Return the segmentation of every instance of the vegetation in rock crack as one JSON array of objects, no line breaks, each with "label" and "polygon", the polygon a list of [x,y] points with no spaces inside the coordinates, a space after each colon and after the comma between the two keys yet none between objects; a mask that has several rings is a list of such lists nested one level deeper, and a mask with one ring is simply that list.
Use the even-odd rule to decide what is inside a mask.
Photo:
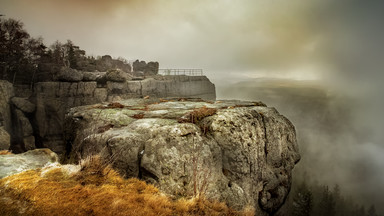
[{"label": "vegetation in rock crack", "polygon": [[98,156],[94,156],[82,161],[75,172],[66,166],[58,165],[53,165],[40,169],[26,171],[15,175],[9,176],[0,180],[0,207],[0,215],[254,215],[253,210],[249,209],[242,211],[236,211],[228,207],[223,203],[206,199],[203,197],[197,197],[190,199],[171,200],[168,196],[163,194],[154,186],[134,178],[128,179],[121,178],[116,171],[111,168],[109,164],[105,162]]},{"label": "vegetation in rock crack", "polygon": [[105,106],[106,105],[99,105],[92,108],[105,109],[120,109],[125,107],[125,106],[118,102],[113,102],[109,103],[109,104]]},{"label": "vegetation in rock crack", "polygon": [[134,114],[132,117],[136,119],[140,119],[144,118],[144,114],[142,113],[137,113],[139,114]]},{"label": "vegetation in rock crack", "polygon": [[187,123],[187,122],[196,124],[206,117],[216,114],[217,110],[216,108],[209,108],[205,106],[204,106],[200,108],[196,108],[191,112],[179,119],[179,123]]}]

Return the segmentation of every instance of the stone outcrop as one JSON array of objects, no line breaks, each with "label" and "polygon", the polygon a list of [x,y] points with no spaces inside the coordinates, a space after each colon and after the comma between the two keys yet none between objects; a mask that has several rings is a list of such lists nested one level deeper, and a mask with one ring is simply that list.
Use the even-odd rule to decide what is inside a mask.
[{"label": "stone outcrop", "polygon": [[176,197],[203,194],[207,197],[224,201],[233,208],[240,209],[248,205],[254,206],[259,216],[275,212],[284,202],[289,192],[291,184],[291,171],[300,158],[296,141],[296,136],[294,127],[288,119],[278,113],[274,108],[270,108],[259,102],[221,101],[214,102],[177,100],[173,101],[167,101],[155,99],[131,99],[112,103],[71,108],[65,119],[65,135],[68,160],[76,160],[90,155],[99,154],[112,162],[114,167],[125,177],[138,177],[154,184],[166,193]]},{"label": "stone outcrop", "polygon": [[105,77],[107,81],[118,82],[124,82],[128,80],[130,80],[130,78],[127,73],[123,71],[118,69],[113,69],[115,70],[110,70],[106,73],[106,77]]},{"label": "stone outcrop", "polygon": [[83,81],[85,82],[94,81],[98,81],[96,80],[100,79],[105,76],[106,72],[83,72]]},{"label": "stone outcrop", "polygon": [[17,142],[14,144],[19,146],[15,146],[12,148],[18,152],[22,152],[27,150],[31,150],[36,148],[35,144],[35,140],[34,133],[32,125],[30,121],[20,109],[15,108],[13,111],[14,119],[13,123],[12,121],[13,127],[13,139]]},{"label": "stone outcrop", "polygon": [[14,96],[14,90],[12,84],[7,81],[4,80],[0,80],[0,126],[4,126],[4,129],[9,133],[11,132],[12,124],[11,114],[10,103],[11,98]]},{"label": "stone outcrop", "polygon": [[48,149],[35,149],[37,150],[28,151],[24,153],[18,154],[0,155],[0,178],[2,178],[14,174],[31,169],[41,168],[49,163],[53,163],[58,162],[58,157],[55,153]]},{"label": "stone outcrop", "polygon": [[5,131],[4,127],[0,126],[0,150],[8,150],[10,147],[10,136],[6,130]]},{"label": "stone outcrop", "polygon": [[59,72],[57,75],[57,80],[67,82],[78,82],[82,80],[83,78],[83,72],[75,69],[63,67]]},{"label": "stone outcrop", "polygon": [[[148,96],[152,98],[181,97],[195,97],[215,100],[215,86],[206,77],[170,76],[166,78],[156,77],[138,81],[114,82],[105,80],[105,84],[99,81],[87,82],[46,82],[36,83],[34,91],[35,95],[33,100],[36,105],[36,110],[34,118],[36,123],[35,132],[37,135],[36,139],[40,141],[42,146],[49,148],[58,153],[64,152],[63,129],[64,116],[68,109],[74,107],[116,100],[134,98],[142,98]],[[99,79],[105,78],[105,74],[98,74]]]},{"label": "stone outcrop", "polygon": [[158,62],[149,62],[147,63],[144,61],[135,60],[137,61],[133,62],[133,71],[137,72],[139,71],[143,72],[146,76],[150,76],[158,74],[159,64]]},{"label": "stone outcrop", "polygon": [[11,100],[12,102],[16,107],[17,108],[23,112],[28,113],[32,113],[34,112],[36,108],[35,104],[31,103],[27,98],[13,97]]},{"label": "stone outcrop", "polygon": [[61,152],[65,149],[60,148],[63,142],[62,136],[63,130],[64,115],[69,108],[89,104],[99,103],[104,101],[107,99],[105,94],[100,90],[97,90],[97,82],[43,82],[35,84],[35,95],[36,111],[35,115],[36,125],[35,129],[44,146],[51,149],[56,152]]}]

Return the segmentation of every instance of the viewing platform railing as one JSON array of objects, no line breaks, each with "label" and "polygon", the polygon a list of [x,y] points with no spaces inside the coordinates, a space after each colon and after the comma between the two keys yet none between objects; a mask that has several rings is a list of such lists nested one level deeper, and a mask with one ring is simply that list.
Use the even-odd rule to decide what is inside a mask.
[{"label": "viewing platform railing", "polygon": [[158,74],[163,75],[178,75],[195,76],[203,76],[203,70],[201,69],[159,69],[158,72]]}]

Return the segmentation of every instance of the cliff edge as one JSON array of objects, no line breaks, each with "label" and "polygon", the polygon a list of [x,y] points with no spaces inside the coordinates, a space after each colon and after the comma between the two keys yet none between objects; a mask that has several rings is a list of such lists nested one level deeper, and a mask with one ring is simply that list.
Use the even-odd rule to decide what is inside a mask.
[{"label": "cliff edge", "polygon": [[201,100],[176,99],[170,101],[155,99],[130,99],[116,102],[77,107],[70,109],[64,120],[67,160],[73,162],[97,154],[110,161],[118,172],[125,177],[136,177],[156,185],[162,191],[174,197],[197,196],[201,195],[226,202],[231,208],[240,209],[250,205],[261,215],[276,212],[284,202],[291,188],[291,171],[300,158],[296,138],[295,129],[291,122],[272,108],[266,107],[263,103],[257,102],[225,101],[208,102]]}]

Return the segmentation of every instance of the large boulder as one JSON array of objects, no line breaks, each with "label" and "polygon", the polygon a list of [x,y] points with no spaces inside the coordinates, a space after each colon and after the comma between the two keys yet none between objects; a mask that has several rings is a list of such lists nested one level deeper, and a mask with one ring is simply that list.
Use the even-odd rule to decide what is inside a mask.
[{"label": "large boulder", "polygon": [[112,162],[114,167],[125,177],[138,177],[156,185],[164,192],[176,197],[183,196],[204,195],[209,198],[215,198],[225,202],[235,209],[241,209],[249,205],[253,206],[259,215],[274,213],[284,202],[289,192],[291,185],[291,172],[294,166],[300,160],[294,127],[290,121],[278,113],[274,108],[270,108],[259,102],[224,101],[208,102],[198,100],[189,101],[183,98],[176,101],[170,101],[154,99],[132,99],[113,103],[72,108],[66,116],[65,123],[65,136],[69,160],[76,160],[96,154],[101,155]]},{"label": "large boulder", "polygon": [[28,118],[26,117],[25,116],[23,112],[17,109],[14,110],[15,114],[15,119],[18,121],[17,124],[19,130],[20,128],[21,134],[23,137],[27,137],[33,134],[33,129],[31,124]]},{"label": "large boulder", "polygon": [[147,63],[144,61],[135,60],[137,61],[133,62],[133,71],[135,72],[139,71],[143,71],[146,76],[152,76],[157,74],[158,72],[159,67],[159,63],[157,62],[149,62]]},{"label": "large boulder", "polygon": [[10,147],[10,136],[7,131],[5,131],[4,127],[0,127],[0,150],[8,150]]},{"label": "large boulder", "polygon": [[83,74],[82,72],[75,69],[63,67],[57,75],[57,79],[60,81],[69,82],[78,82],[82,80],[83,78]]},{"label": "large boulder", "polygon": [[147,64],[145,63],[147,62],[143,61],[135,60],[137,61],[133,62],[132,67],[133,65],[133,71],[145,71],[146,69]]},{"label": "large boulder", "polygon": [[50,163],[58,162],[58,157],[55,153],[48,149],[35,149],[37,150],[33,150],[20,154],[16,154],[0,155],[0,178],[1,178],[18,173],[31,169],[41,168]]},{"label": "large boulder", "polygon": [[106,72],[83,72],[83,81],[87,81],[85,82],[92,81],[96,81],[100,79],[104,76],[105,76]]},{"label": "large boulder", "polygon": [[117,69],[113,69],[108,71],[105,77],[107,81],[118,82],[126,82],[124,81],[129,80],[129,77],[127,73],[121,70]]},{"label": "large boulder", "polygon": [[157,62],[148,62],[145,73],[147,74],[145,75],[154,75],[158,74],[159,67],[159,63]]},{"label": "large boulder", "polygon": [[17,108],[26,113],[33,113],[36,109],[36,108],[35,104],[31,103],[27,98],[13,97],[11,100],[12,102],[16,107]]}]

